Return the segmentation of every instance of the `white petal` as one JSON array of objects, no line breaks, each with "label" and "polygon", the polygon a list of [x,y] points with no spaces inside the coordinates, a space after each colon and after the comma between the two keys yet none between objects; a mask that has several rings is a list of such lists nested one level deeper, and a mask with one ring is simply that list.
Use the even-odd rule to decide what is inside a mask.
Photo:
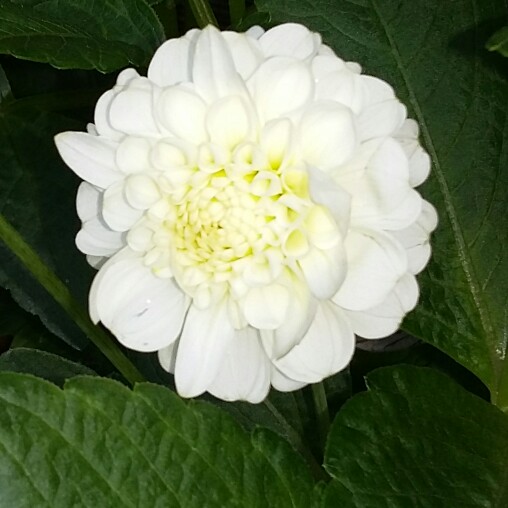
[{"label": "white petal", "polygon": [[186,82],[190,81],[191,73],[191,57],[197,38],[200,34],[200,30],[192,30],[186,33],[186,37],[182,37],[168,40],[157,49],[150,63],[148,70],[148,78],[153,82],[162,87],[170,86],[182,82]]},{"label": "white petal", "polygon": [[419,145],[414,148],[414,150],[409,157],[410,183],[414,188],[420,185],[426,180],[430,173],[431,167],[431,160],[429,154]]},{"label": "white petal", "polygon": [[393,135],[402,125],[406,117],[406,107],[396,99],[393,99],[371,105],[364,108],[358,117],[357,122],[357,129],[358,135],[361,141],[366,141],[373,138]]},{"label": "white petal", "polygon": [[132,85],[117,94],[111,102],[109,109],[109,121],[113,129],[123,133],[138,136],[155,136],[160,134],[154,119],[153,108],[153,85],[146,79],[141,78],[136,81],[136,86]]},{"label": "white petal", "polygon": [[307,237],[312,244],[319,249],[323,250],[330,249],[342,241],[338,226],[332,213],[324,206],[314,205],[308,212],[303,223]]},{"label": "white petal", "polygon": [[349,108],[356,114],[360,114],[365,101],[365,88],[360,76],[350,71],[345,66],[337,71],[329,73],[318,81],[316,88],[316,98],[319,100],[332,100],[340,103]]},{"label": "white petal", "polygon": [[245,85],[235,66],[232,55],[226,42],[219,31],[214,27],[209,24],[201,33],[197,41],[192,71],[193,81],[196,87],[197,92],[207,101],[212,101],[230,95],[243,95],[245,91]]},{"label": "white petal", "polygon": [[135,174],[130,176],[126,179],[125,186],[125,197],[128,203],[134,208],[140,210],[145,210],[157,202],[162,197],[158,186],[154,179],[147,175],[139,174]]},{"label": "white petal", "polygon": [[331,54],[323,55],[318,55],[312,59],[311,66],[313,76],[318,85],[316,92],[318,92],[320,82],[330,75],[336,72],[342,71],[346,68],[344,61],[339,58],[332,52]]},{"label": "white petal", "polygon": [[206,118],[206,126],[211,140],[231,150],[241,142],[249,140],[255,121],[245,101],[240,96],[230,96],[219,100],[212,104],[208,111]]},{"label": "white petal", "polygon": [[394,90],[388,83],[376,77],[365,75],[361,75],[360,77],[364,85],[365,93],[365,105],[373,105],[392,100],[396,98]]},{"label": "white petal", "polygon": [[426,180],[430,172],[431,166],[431,161],[429,156],[420,145],[418,141],[419,131],[418,125],[413,119],[407,119],[400,129],[395,133],[394,137],[398,140],[407,156],[409,161],[410,179],[410,183],[413,187],[417,187]]},{"label": "white petal", "polygon": [[118,74],[116,83],[117,85],[114,89],[122,89],[119,88],[127,85],[136,79],[140,77],[138,73],[134,68],[128,68],[123,70]]},{"label": "white petal", "polygon": [[329,302],[321,302],[317,309],[315,318],[306,334],[298,345],[293,348],[287,355],[273,363],[281,372],[292,379],[307,383],[315,383],[344,369],[350,362],[354,352],[355,344],[354,334],[347,318],[342,310]]},{"label": "white petal", "polygon": [[132,207],[127,201],[124,194],[124,182],[119,182],[111,186],[104,192],[102,214],[105,221],[109,227],[115,231],[126,231],[141,217],[142,212]]},{"label": "white petal", "polygon": [[257,40],[258,39],[265,33],[265,31],[262,27],[258,25],[255,25],[251,27],[245,32],[245,35],[249,36],[249,37]]},{"label": "white petal", "polygon": [[151,166],[149,157],[151,149],[151,144],[149,140],[145,138],[141,138],[130,136],[126,136],[119,145],[116,154],[116,161],[117,165],[122,172],[126,174],[136,173],[144,171],[150,170]]},{"label": "white petal", "polygon": [[55,136],[55,142],[60,155],[66,164],[81,178],[92,184],[102,188],[105,188],[117,181],[122,177],[121,173],[116,169],[115,162],[115,157],[116,143],[102,138],[85,133],[77,132],[64,132]]},{"label": "white petal", "polygon": [[342,235],[345,236],[349,226],[351,199],[351,195],[347,192],[328,174],[313,167],[308,167],[309,183],[309,192],[313,202],[319,204],[324,205],[331,213]]},{"label": "white petal", "polygon": [[244,80],[248,79],[259,65],[263,58],[262,51],[258,42],[254,37],[246,37],[245,34],[240,34],[235,32],[225,31],[222,35],[227,44],[232,55],[235,67]]},{"label": "white petal", "polygon": [[334,102],[319,102],[311,105],[305,110],[299,126],[299,137],[302,156],[306,162],[317,167],[322,170],[328,170],[344,164],[353,154],[357,146],[357,136],[353,117],[350,109]]},{"label": "white petal", "polygon": [[226,303],[222,303],[204,310],[197,309],[194,305],[190,307],[179,343],[175,369],[175,381],[178,393],[184,397],[195,397],[207,390],[217,375],[225,354],[235,337],[235,331],[229,321]]},{"label": "white petal", "polygon": [[346,273],[346,255],[341,241],[340,243],[328,250],[313,249],[303,258],[298,261],[298,265],[300,266],[310,289],[316,298],[321,299],[325,299],[329,298],[335,294],[344,280]]},{"label": "white petal", "polygon": [[260,287],[252,287],[247,294],[243,303],[243,309],[245,317],[250,325],[259,329],[275,329],[279,327],[287,317],[290,295],[288,289],[281,285],[276,283]]},{"label": "white petal", "polygon": [[190,89],[186,87],[172,87],[164,90],[160,96],[158,102],[157,111],[158,117],[163,126],[177,137],[182,138],[190,142],[198,144],[208,139],[205,127],[206,106],[202,99]]},{"label": "white petal", "polygon": [[228,401],[243,400],[253,403],[259,403],[267,396],[270,385],[270,376],[271,364],[260,344],[257,331],[252,328],[248,327],[241,330],[237,330],[234,337],[225,353],[217,375],[208,389],[211,394],[221,399]]},{"label": "white petal", "polygon": [[285,282],[291,290],[290,296],[289,311],[290,318],[284,320],[278,328],[274,330],[262,330],[261,335],[264,348],[269,358],[276,359],[285,355],[295,344],[299,342],[308,329],[314,317],[317,305],[317,301],[311,294],[306,284],[301,281],[297,275],[292,274]]},{"label": "white petal", "polygon": [[303,63],[288,57],[274,57],[263,62],[248,82],[249,87],[260,116],[264,121],[283,116],[304,106],[312,97],[314,87],[312,75],[308,66]]},{"label": "white petal", "polygon": [[107,260],[108,258],[100,256],[86,255],[86,259],[88,264],[94,268],[98,270],[102,267]]},{"label": "white petal", "polygon": [[135,256],[124,250],[105,264],[94,279],[90,293],[90,312],[94,321],[100,320],[117,338],[126,347],[139,351],[156,351],[172,343],[180,333],[187,306],[186,296],[176,285],[173,280],[157,278],[150,269],[144,266],[141,257]]},{"label": "white petal", "polygon": [[408,268],[411,273],[416,274],[422,271],[429,259],[431,254],[431,250],[429,242],[430,238],[430,234],[437,227],[438,221],[437,213],[434,207],[427,201],[423,200],[422,212],[416,221],[408,227],[402,230],[392,232],[396,239],[403,245],[407,252],[408,260]]},{"label": "white petal", "polygon": [[381,304],[365,311],[345,311],[348,318],[355,333],[363,338],[374,339],[386,337],[397,331],[404,316],[415,307],[418,299],[419,292],[417,283],[415,277],[410,274],[406,274],[401,277],[392,291]]},{"label": "white petal", "polygon": [[350,310],[365,310],[381,303],[393,289],[398,280],[407,271],[407,257],[404,249],[392,236],[378,231],[359,231],[351,230],[345,241],[345,245],[347,256],[347,274],[343,283],[337,293],[332,299],[337,305]]},{"label": "white petal", "polygon": [[166,371],[173,374],[175,370],[177,350],[179,341],[176,340],[168,346],[158,350],[157,354],[159,362],[162,368]]},{"label": "white petal", "polygon": [[193,167],[196,156],[196,149],[191,143],[175,138],[162,140],[155,144],[150,155],[150,160],[154,167],[161,171],[169,172],[182,169],[189,171],[189,167]]},{"label": "white petal", "polygon": [[111,125],[109,119],[109,113],[111,102],[116,96],[119,90],[112,89],[105,92],[99,98],[95,107],[94,118],[95,127],[98,134],[112,140],[118,140],[122,138],[122,133],[114,129]]},{"label": "white petal", "polygon": [[421,210],[421,196],[409,185],[409,169],[407,157],[397,141],[388,138],[381,144],[368,163],[366,171],[359,174],[360,178],[347,181],[339,180],[347,191],[353,196],[351,212],[352,223],[382,229],[395,230],[404,228],[416,220]]},{"label": "white petal", "polygon": [[272,120],[264,125],[261,135],[261,147],[268,160],[268,162],[273,169],[284,167],[291,157],[293,149],[293,123],[287,118]]},{"label": "white petal", "polygon": [[267,31],[260,37],[259,42],[265,57],[280,56],[289,56],[303,60],[312,56],[317,52],[320,44],[320,38],[318,38],[303,25],[292,23],[287,23],[275,27]]},{"label": "white petal", "polygon": [[81,252],[91,255],[100,256],[111,256],[125,246],[125,235],[119,232],[112,231],[98,216],[83,223],[82,228],[78,233],[76,237],[76,245]]},{"label": "white petal", "polygon": [[76,199],[76,207],[78,215],[82,222],[92,219],[98,216],[99,212],[99,205],[101,197],[101,192],[94,186],[86,182],[82,182],[78,188]]},{"label": "white petal", "polygon": [[297,390],[305,386],[307,383],[294,380],[288,377],[279,371],[276,367],[272,365],[271,378],[271,383],[274,388],[279,391],[284,392],[288,392]]}]

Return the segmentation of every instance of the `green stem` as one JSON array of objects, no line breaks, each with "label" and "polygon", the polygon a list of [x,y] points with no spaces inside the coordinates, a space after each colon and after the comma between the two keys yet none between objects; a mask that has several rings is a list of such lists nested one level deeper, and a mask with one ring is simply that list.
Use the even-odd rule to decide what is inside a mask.
[{"label": "green stem", "polygon": [[316,481],[323,481],[328,482],[330,478],[301,439],[301,437],[287,421],[285,418],[269,400],[265,400],[263,403],[283,428],[287,439],[296,451],[298,451],[305,459]]},{"label": "green stem", "polygon": [[4,217],[0,213],[0,237],[10,250],[14,253],[33,276],[65,311],[76,324],[111,362],[130,384],[145,381],[144,377],[123,353],[109,335],[91,322],[86,312],[74,298],[67,287],[41,259]]},{"label": "green stem", "polygon": [[323,383],[317,383],[312,385],[312,393],[314,402],[315,412],[318,427],[319,439],[321,447],[324,450],[330,426],[330,420],[326,392]]},{"label": "green stem", "polygon": [[245,0],[229,0],[229,5],[230,21],[232,26],[236,26],[239,23],[243,16],[245,11]]},{"label": "green stem", "polygon": [[218,23],[212,10],[210,5],[207,0],[189,0],[189,3],[194,16],[200,28],[204,28],[208,25],[213,25],[218,27]]}]

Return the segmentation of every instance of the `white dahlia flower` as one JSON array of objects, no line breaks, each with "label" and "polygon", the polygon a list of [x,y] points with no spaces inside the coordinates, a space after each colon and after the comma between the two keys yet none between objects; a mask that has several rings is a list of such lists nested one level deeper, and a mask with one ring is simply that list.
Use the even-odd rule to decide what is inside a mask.
[{"label": "white dahlia flower", "polygon": [[385,81],[362,74],[359,64],[342,61],[318,36],[299,24],[285,24],[266,31],[256,26],[245,33],[221,32],[211,26],[165,42],[154,55],[145,78],[132,69],[121,71],[115,87],[100,98],[88,133],[66,132],[55,137],[61,157],[83,181],[77,195],[77,211],[83,224],[75,243],[98,270],[89,295],[92,321],[104,323],[124,346],[140,351],[157,351],[161,366],[174,374],[177,391],[186,398],[208,391],[221,399],[260,402],[271,387],[288,392],[336,373],[348,365],[355,349],[355,335],[373,339],[391,335],[418,300],[416,277],[430,257],[429,234],[437,224],[436,210],[413,189],[427,179],[431,160],[418,143],[418,128]]}]

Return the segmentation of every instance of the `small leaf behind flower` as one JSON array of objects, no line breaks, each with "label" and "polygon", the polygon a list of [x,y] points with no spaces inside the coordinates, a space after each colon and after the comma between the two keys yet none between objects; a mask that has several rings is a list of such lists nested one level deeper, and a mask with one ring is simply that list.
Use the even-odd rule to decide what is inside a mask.
[{"label": "small leaf behind flower", "polygon": [[225,413],[204,402],[185,402],[164,387],[144,383],[137,385],[133,392],[114,381],[88,377],[74,378],[61,390],[48,382],[22,374],[0,373],[0,506],[66,508],[70,506],[131,507],[170,507],[200,508],[204,506],[253,507],[308,507],[311,503],[314,485],[306,468],[299,458],[283,440],[268,432],[259,430],[251,434],[245,432]]},{"label": "small leaf behind flower", "polygon": [[164,41],[163,29],[153,10],[142,0],[113,0],[96,2],[77,0],[32,0],[21,4],[13,0],[4,0],[0,6],[0,52],[10,54],[19,58],[48,63],[59,68],[97,69],[102,72],[109,72],[131,64],[138,66],[146,65],[156,48]]},{"label": "small leaf behind flower", "polygon": [[487,49],[490,51],[495,51],[499,52],[502,56],[508,57],[508,26],[505,26],[493,34],[489,39],[486,44]]},{"label": "small leaf behind flower", "polygon": [[325,468],[335,478],[328,486],[324,506],[332,508],[338,506],[350,508],[404,508],[409,507],[434,508],[503,508],[508,506],[508,417],[497,408],[469,393],[446,376],[432,369],[402,366],[378,369],[367,376],[368,392],[357,395],[347,402],[332,425],[325,458]]}]

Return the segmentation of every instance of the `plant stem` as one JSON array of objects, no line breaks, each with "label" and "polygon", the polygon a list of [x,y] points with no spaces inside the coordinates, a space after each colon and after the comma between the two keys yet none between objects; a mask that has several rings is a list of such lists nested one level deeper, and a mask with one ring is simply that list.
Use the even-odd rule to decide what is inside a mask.
[{"label": "plant stem", "polygon": [[327,482],[331,479],[304,443],[296,430],[290,425],[286,419],[269,400],[265,400],[263,403],[274,416],[279,423],[283,428],[287,439],[296,451],[298,451],[305,459],[316,481],[323,481]]},{"label": "plant stem", "polygon": [[312,385],[312,393],[314,402],[315,412],[318,428],[320,447],[324,450],[330,426],[330,420],[327,399],[325,389],[323,383],[317,383]]},{"label": "plant stem", "polygon": [[218,23],[209,3],[208,0],[189,0],[189,4],[196,20],[200,28],[204,28],[208,25],[213,25],[218,27]]},{"label": "plant stem", "polygon": [[19,259],[23,265],[65,311],[76,324],[111,362],[131,385],[137,382],[145,381],[144,377],[118,347],[114,340],[103,330],[92,323],[83,307],[77,302],[61,279],[46,265],[38,255],[24,240],[14,227],[0,214],[0,237],[7,246]]}]

